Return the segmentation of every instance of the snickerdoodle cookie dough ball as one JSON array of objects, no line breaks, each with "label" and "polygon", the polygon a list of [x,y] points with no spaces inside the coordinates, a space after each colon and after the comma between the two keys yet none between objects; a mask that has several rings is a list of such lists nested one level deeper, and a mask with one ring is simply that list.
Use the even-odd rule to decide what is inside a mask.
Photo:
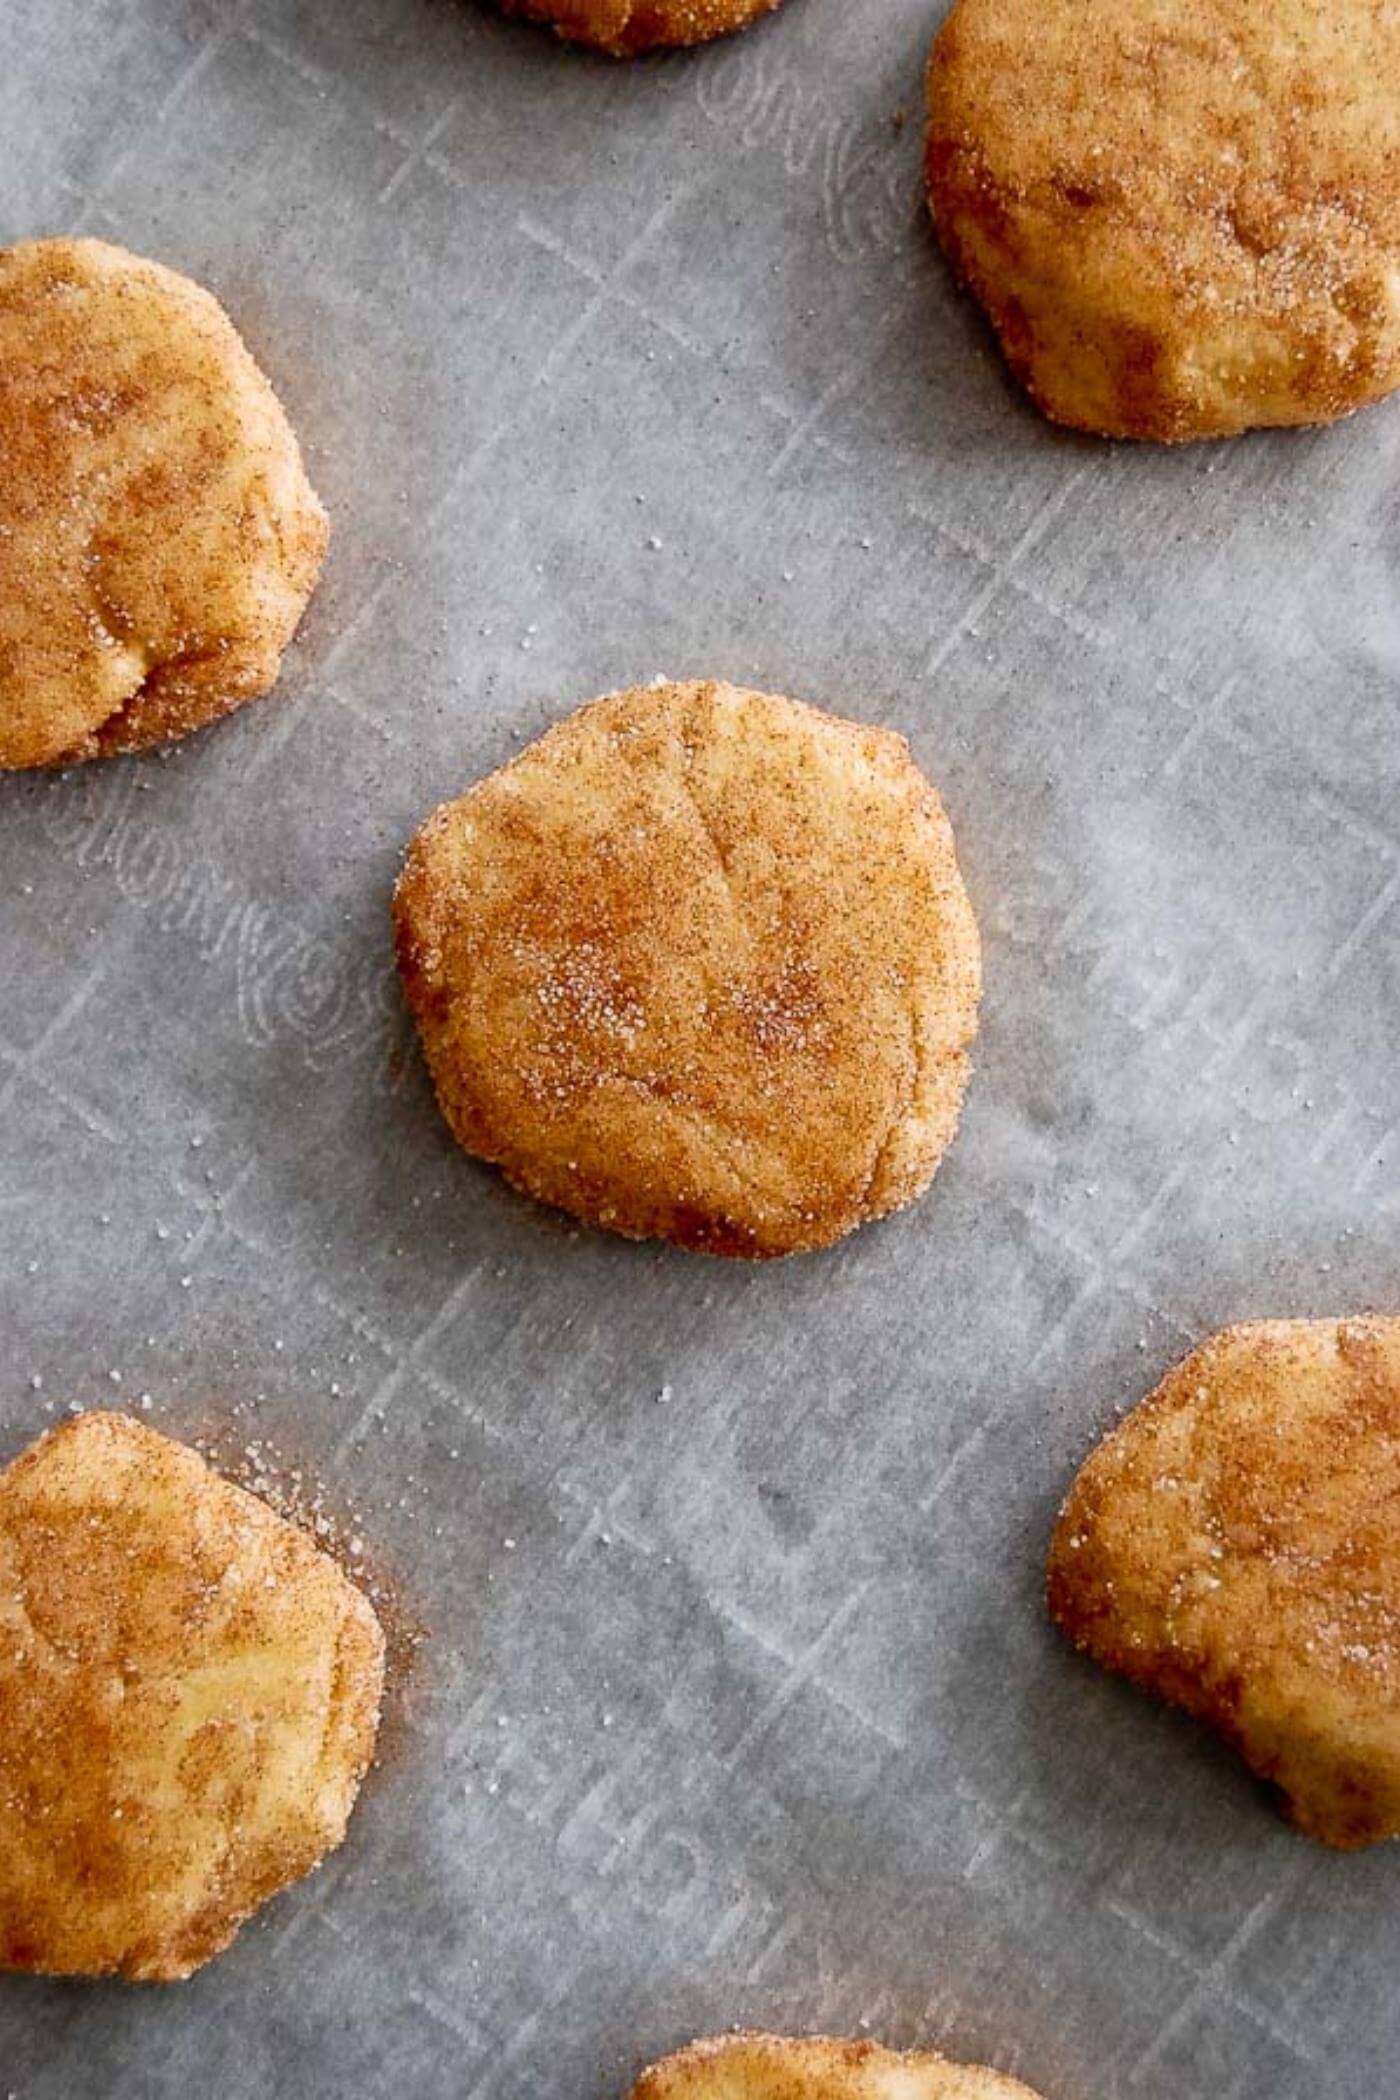
[{"label": "snickerdoodle cookie dough ball", "polygon": [[145,1981],[181,1980],[225,1947],[251,1913],[339,1844],[376,1740],[385,1640],[371,1605],[325,1553],[258,1499],[217,1477],[194,1452],[120,1415],[93,1413],[69,1420],[18,1457],[0,1477],[0,1967],[49,1974],[114,1974]]},{"label": "snickerdoodle cookie dough ball", "polygon": [[795,2039],[741,2032],[698,2042],[647,2070],[633,2090],[629,2100],[1038,2100],[1022,2082],[983,2067],[958,2065],[928,2052],[895,2053],[870,2040],[848,2041],[820,2037]]},{"label": "snickerdoodle cookie dough ball", "polygon": [[729,1255],[769,1258],[817,1248],[909,1202],[927,1186],[958,1121],[980,996],[979,940],[942,806],[900,737],[773,696],[706,681],[620,691],[572,714],[511,763],[432,816],[412,844],[394,901],[399,965],[446,1117],[460,1142],[530,1194],[607,1229]]},{"label": "snickerdoodle cookie dough ball", "polygon": [[297,442],[273,391],[214,298],[183,276],[100,241],[55,239],[0,249],[0,770],[63,764],[180,738],[270,688],[318,576],[327,543],[326,517],[307,480]]},{"label": "snickerdoodle cookie dough ball", "polygon": [[1252,426],[1325,423],[1392,392],[1400,377],[1400,8],[1369,0],[1195,0],[957,0],[934,45],[928,76],[927,186],[945,249],[991,318],[1013,370],[1050,418],[1106,435],[1166,440],[1227,436]]},{"label": "snickerdoodle cookie dough ball", "polygon": [[780,5],[780,0],[499,0],[504,12],[554,27],[560,36],[622,59],[662,48],[694,45],[743,28]]},{"label": "snickerdoodle cookie dough ball", "polygon": [[1336,1847],[1357,1847],[1400,1832],[1400,1319],[1255,1322],[1220,1332],[1184,1360],[1084,1463],[1060,1516],[1049,1560],[1049,1610],[1071,1638],[1099,1661],[1214,1725],[1280,1794],[1291,1818],[1306,1833]]}]

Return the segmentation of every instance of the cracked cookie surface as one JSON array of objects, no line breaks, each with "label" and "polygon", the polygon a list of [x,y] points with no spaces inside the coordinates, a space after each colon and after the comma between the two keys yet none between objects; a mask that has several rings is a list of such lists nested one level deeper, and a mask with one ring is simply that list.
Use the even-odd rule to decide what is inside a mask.
[{"label": "cracked cookie surface", "polygon": [[928,75],[927,180],[934,218],[951,260],[990,316],[1012,369],[1050,418],[1101,434],[1173,441],[1235,434],[1251,426],[1326,423],[1400,387],[1400,11],[1387,0],[1101,0],[1057,0],[1031,10],[1020,0],[957,0],[935,43]]},{"label": "cracked cookie surface", "polygon": [[1294,1822],[1333,1847],[1356,1847],[1400,1832],[1400,1319],[1256,1322],[1221,1332],[1184,1360],[1085,1462],[1060,1515],[1049,1558],[1048,1602],[1053,1619],[1094,1659],[1214,1725],[1280,1793]]},{"label": "cracked cookie surface", "polygon": [[268,690],[314,586],[328,543],[326,517],[307,480],[297,442],[271,388],[214,298],[184,277],[101,241],[56,239],[0,249],[0,770],[70,763],[176,739]]},{"label": "cracked cookie surface", "polygon": [[610,1230],[759,1259],[818,1248],[914,1199],[928,1184],[959,1119],[980,995],[979,940],[943,808],[899,736],[724,683],[659,684],[607,696],[567,718],[507,766],[435,813],[412,842],[394,902],[399,965],[445,1114],[459,1141],[533,1196]]},{"label": "cracked cookie surface", "polygon": [[821,2037],[791,2039],[756,2033],[737,2033],[698,2042],[647,2070],[633,2090],[629,2100],[1038,2100],[1023,2083],[987,2068],[955,2064],[929,2052],[896,2053],[869,2040],[840,2040]]},{"label": "cracked cookie surface", "polygon": [[255,1497],[216,1476],[194,1452],[122,1416],[92,1413],[66,1422],[20,1456],[0,1477],[0,1967],[50,1974],[118,1974],[139,1981],[178,1981],[225,1947],[249,1914],[339,1845],[376,1737],[385,1645],[373,1608],[327,1555]]},{"label": "cracked cookie surface", "polygon": [[561,37],[619,58],[637,56],[653,50],[698,44],[743,28],[774,9],[781,0],[500,0],[502,12],[553,27]]}]

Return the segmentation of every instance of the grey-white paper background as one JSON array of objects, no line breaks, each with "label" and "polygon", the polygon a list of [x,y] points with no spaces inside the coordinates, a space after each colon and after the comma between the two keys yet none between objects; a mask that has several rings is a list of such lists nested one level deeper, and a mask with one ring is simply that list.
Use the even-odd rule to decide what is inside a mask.
[{"label": "grey-white paper background", "polygon": [[[730,2022],[875,2033],[1020,2071],[1052,2100],[1366,2100],[1400,2090],[1400,1862],[1328,1855],[1290,1834],[1224,1751],[1061,1651],[1038,1611],[1046,1528],[1073,1467],[1105,1425],[1211,1326],[1245,1315],[1400,1307],[1400,865],[1397,550],[1400,414],[1172,454],[1057,435],[1024,407],[943,267],[915,202],[928,0],[793,0],[758,31],[701,55],[614,69],[453,0],[5,0],[0,18],[0,239],[82,229],[160,257],[214,288],[277,383],[336,524],[332,561],[276,695],[170,755],[0,785],[0,1457],[20,1449],[62,1407],[151,1399],[159,1427],[270,1438],[353,1509],[432,1639],[344,1851],[178,1991],[0,1981],[0,2091],[23,2099],[616,2100],[645,2057]],[[569,1232],[454,1151],[437,1116],[390,978],[385,909],[401,843],[420,818],[581,699],[655,673],[728,675],[901,728],[946,796],[986,939],[986,1021],[962,1132],[928,1199],[827,1256],[756,1271]]]}]

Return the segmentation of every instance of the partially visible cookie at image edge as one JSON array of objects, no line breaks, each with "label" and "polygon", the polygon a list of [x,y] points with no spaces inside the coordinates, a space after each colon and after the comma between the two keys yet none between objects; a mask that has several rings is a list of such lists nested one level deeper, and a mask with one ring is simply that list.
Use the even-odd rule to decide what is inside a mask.
[{"label": "partially visible cookie at image edge", "polygon": [[1328,423],[1400,387],[1400,9],[1377,4],[1321,5],[1315,0],[1062,0],[957,0],[935,40],[928,72],[927,188],[947,255],[989,315],[1012,369],[1044,412],[1057,421],[1104,435],[1174,441],[1231,435],[1254,426]]},{"label": "partially visible cookie at image edge", "polygon": [[622,59],[654,50],[695,45],[744,28],[781,4],[781,0],[497,0],[502,12],[553,27],[562,38]]},{"label": "partially visible cookie at image edge", "polygon": [[0,249],[0,770],[60,765],[163,743],[185,735],[268,690],[317,580],[329,538],[326,516],[306,476],[297,440],[273,391],[214,297],[182,275],[102,241],[53,239]]},{"label": "partially visible cookie at image edge", "polygon": [[896,2053],[868,2039],[790,2038],[758,2033],[733,2033],[697,2042],[646,2070],[628,2100],[1039,2100],[1028,2086],[989,2068],[956,2064],[929,2052]]},{"label": "partially visible cookie at image edge", "polygon": [[257,1498],[215,1475],[195,1452],[121,1415],[90,1412],[53,1429],[0,1475],[0,1968],[54,1975],[119,1975],[135,1981],[179,1981],[227,1946],[249,1915],[338,1846],[375,1746],[384,1673],[384,1637],[372,1605],[313,1541]]},{"label": "partially visible cookie at image edge", "polygon": [[1256,1322],[1220,1332],[1194,1352],[1090,1455],[1075,1480],[1055,1530],[1048,1566],[1048,1609],[1069,1637],[1096,1660],[1213,1725],[1278,1792],[1297,1827],[1327,1844],[1349,1849],[1400,1833],[1400,1319]]}]

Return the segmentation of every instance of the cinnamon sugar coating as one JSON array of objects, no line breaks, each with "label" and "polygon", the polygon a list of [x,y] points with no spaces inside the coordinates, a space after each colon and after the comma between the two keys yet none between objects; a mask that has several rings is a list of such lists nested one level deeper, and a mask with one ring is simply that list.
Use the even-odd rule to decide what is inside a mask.
[{"label": "cinnamon sugar coating", "polygon": [[58,239],[0,249],[0,770],[67,764],[177,739],[269,689],[317,578],[328,542],[326,518],[306,477],[297,443],[273,391],[214,298],[184,277],[101,241]]},{"label": "cinnamon sugar coating", "polygon": [[713,682],[636,688],[585,706],[460,800],[438,810],[413,841],[394,901],[399,966],[446,1116],[460,1142],[537,1198],[620,1233],[755,1259],[818,1248],[910,1201],[927,1186],[958,1121],[980,993],[979,942],[943,808],[900,737],[784,699]]},{"label": "cinnamon sugar coating", "polygon": [[1400,1319],[1260,1322],[1225,1330],[1193,1353],[1095,1451],[1080,1471],[1060,1516],[1049,1557],[1048,1608],[1067,1634],[1098,1661],[1210,1723],[1276,1788],[1297,1827],[1331,1846],[1356,1848],[1400,1831]]},{"label": "cinnamon sugar coating", "polygon": [[1014,373],[1053,420],[1107,435],[1176,441],[1234,434],[1251,426],[1327,423],[1400,386],[1400,12],[1387,0],[1049,0],[958,0],[936,39],[928,71],[927,183],[933,214],[950,259],[989,314]]}]

